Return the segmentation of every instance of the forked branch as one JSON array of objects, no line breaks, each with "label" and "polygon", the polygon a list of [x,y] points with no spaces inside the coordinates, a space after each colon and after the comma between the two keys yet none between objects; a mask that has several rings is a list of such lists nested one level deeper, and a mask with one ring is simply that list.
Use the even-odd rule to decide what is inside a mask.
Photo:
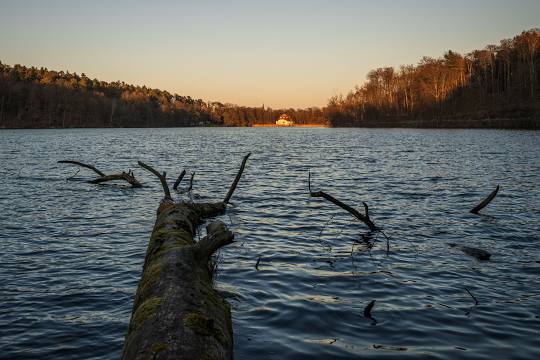
[{"label": "forked branch", "polygon": [[487,206],[496,196],[499,190],[500,187],[501,186],[497,185],[496,189],[487,196],[484,200],[471,210],[469,211],[474,214],[478,214],[480,210]]},{"label": "forked branch", "polygon": [[120,180],[128,182],[133,188],[142,187],[142,184],[136,179],[131,170],[127,172],[123,172],[119,174],[113,174],[107,175],[95,167],[94,166],[76,161],[68,160],[62,160],[57,163],[64,163],[77,165],[81,167],[90,169],[99,175],[101,177],[91,180],[89,180],[88,183],[95,184],[99,184],[111,181]]},{"label": "forked branch", "polygon": [[321,197],[331,202],[344,210],[348,212],[352,215],[357,219],[361,221],[368,226],[371,231],[376,231],[380,229],[372,222],[369,216],[369,210],[367,205],[364,201],[365,215],[361,214],[359,211],[344,203],[330,195],[322,191],[315,192],[311,191],[311,184],[310,180],[311,176],[308,172],[308,187],[311,197]]},{"label": "forked branch", "polygon": [[244,170],[247,161],[251,154],[252,153],[249,153],[244,157],[239,170],[228,192],[223,201],[223,202],[226,206],[229,202],[236,188]]},{"label": "forked branch", "polygon": [[150,166],[146,164],[141,161],[138,161],[138,164],[145,169],[153,174],[158,177],[162,185],[165,197],[165,199],[172,200],[172,199],[168,185],[166,181],[166,171],[161,174],[156,170]]}]

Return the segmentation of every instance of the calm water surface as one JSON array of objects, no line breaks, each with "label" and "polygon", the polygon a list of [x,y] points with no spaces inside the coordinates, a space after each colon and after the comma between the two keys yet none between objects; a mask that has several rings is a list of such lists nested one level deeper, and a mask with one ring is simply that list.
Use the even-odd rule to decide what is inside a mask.
[{"label": "calm water surface", "polygon": [[[116,359],[120,356],[147,245],[162,192],[157,180],[135,166],[138,159],[149,163],[175,177],[185,168],[196,173],[193,196],[196,201],[222,199],[245,152],[253,153],[227,214],[221,217],[236,233],[236,242],[220,251],[217,287],[232,305],[236,359],[426,358],[439,359],[466,358],[534,359],[540,357],[540,132],[436,130],[265,128],[196,128],[190,129],[0,130],[0,244],[0,359]],[[363,200],[369,204],[371,217],[390,237],[390,254],[386,254],[386,241],[380,236],[368,244],[356,244],[367,229],[331,203],[308,197],[307,174],[312,173],[312,190],[324,190],[360,209]],[[97,186],[84,183],[94,175],[84,169],[68,181],[78,168],[56,163],[60,159],[75,159],[94,164],[105,172],[133,169],[146,188],[133,190],[115,186]],[[478,247],[492,252],[491,261],[478,261],[449,246],[449,242]],[[502,184],[498,197],[478,217],[467,212],[498,184]],[[363,317],[364,306],[376,299],[372,314],[376,321]],[[480,303],[476,305],[464,288],[468,288]]]}]

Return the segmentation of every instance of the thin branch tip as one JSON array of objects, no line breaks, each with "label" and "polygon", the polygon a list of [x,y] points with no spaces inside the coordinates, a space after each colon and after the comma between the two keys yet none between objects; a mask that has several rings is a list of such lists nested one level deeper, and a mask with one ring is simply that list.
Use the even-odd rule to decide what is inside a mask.
[{"label": "thin branch tip", "polygon": [[224,199],[223,202],[226,206],[229,203],[232,196],[239,182],[245,167],[247,161],[251,154],[251,151],[244,156],[244,157],[238,172],[234,180],[229,189],[229,190]]}]

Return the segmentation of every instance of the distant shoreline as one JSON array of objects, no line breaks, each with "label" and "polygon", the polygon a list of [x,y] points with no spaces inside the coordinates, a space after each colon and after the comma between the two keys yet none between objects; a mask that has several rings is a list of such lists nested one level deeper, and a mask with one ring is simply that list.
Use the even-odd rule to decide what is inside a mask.
[{"label": "distant shoreline", "polygon": [[147,127],[135,126],[121,126],[103,127],[95,126],[79,127],[75,126],[57,127],[30,127],[26,126],[20,127],[0,126],[0,130],[17,129],[84,129],[141,128],[186,128],[209,127],[232,128],[247,128],[251,127],[262,128],[305,128],[309,127],[324,128],[400,128],[423,129],[496,129],[519,130],[540,130],[540,118],[523,117],[523,118],[458,119],[454,119],[448,118],[444,119],[402,120],[365,120],[360,123],[346,124],[338,124],[336,127],[329,124],[319,124],[315,123],[305,124],[296,124],[291,126],[287,126],[272,124],[253,124],[245,126],[225,126],[221,125],[207,124],[180,126],[151,126]]},{"label": "distant shoreline", "polygon": [[327,124],[319,124],[314,123],[310,124],[296,124],[288,126],[272,124],[252,124],[251,127],[281,127],[285,128],[292,127],[317,127],[326,128],[331,127]]}]

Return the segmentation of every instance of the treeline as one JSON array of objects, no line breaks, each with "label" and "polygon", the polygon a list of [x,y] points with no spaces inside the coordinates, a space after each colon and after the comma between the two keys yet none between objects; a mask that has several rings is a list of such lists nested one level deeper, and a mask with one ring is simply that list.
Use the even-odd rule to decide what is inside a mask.
[{"label": "treeline", "polygon": [[193,126],[250,126],[256,123],[273,123],[283,112],[288,114],[299,123],[325,122],[321,108],[275,110],[262,106],[258,108],[244,107],[216,102],[209,102],[160,90],[118,82],[106,82],[88,78],[86,75],[18,65],[11,66],[0,63],[0,128],[59,128],[82,127],[170,127]]},{"label": "treeline", "polygon": [[366,82],[346,95],[333,97],[325,108],[291,109],[274,109],[262,107],[245,107],[217,102],[209,102],[156,89],[131,85],[121,82],[106,82],[88,78],[86,75],[18,65],[11,66],[0,63],[0,128],[121,127],[231,126],[250,126],[254,124],[272,124],[283,114],[287,114],[298,124],[328,124],[332,126],[478,127],[538,128],[540,123],[540,29],[531,29],[515,37],[465,55],[449,51],[439,58],[424,57],[417,65],[406,65],[396,69],[390,67],[380,68],[369,72]]},{"label": "treeline", "polygon": [[406,65],[396,69],[389,67],[375,69],[368,73],[366,82],[344,97],[340,96],[331,98],[325,111],[332,126],[389,126],[466,127],[518,127],[537,128],[540,108],[540,29],[532,29],[524,32],[512,39],[502,40],[499,45],[490,45],[482,50],[477,50],[465,55],[449,51],[439,58],[424,57],[417,65]]}]

